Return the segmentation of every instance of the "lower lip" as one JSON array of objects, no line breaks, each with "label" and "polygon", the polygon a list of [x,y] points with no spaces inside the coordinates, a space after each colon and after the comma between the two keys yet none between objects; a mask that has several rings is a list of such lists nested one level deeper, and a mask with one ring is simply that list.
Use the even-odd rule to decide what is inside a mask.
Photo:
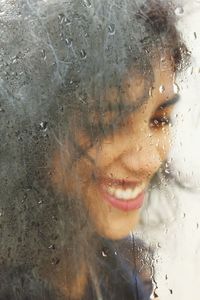
[{"label": "lower lip", "polygon": [[128,200],[120,200],[109,194],[104,190],[106,189],[102,189],[102,191],[103,199],[114,207],[118,209],[126,212],[139,209],[141,208],[144,202],[145,197],[145,193],[144,191],[139,194],[136,198]]}]

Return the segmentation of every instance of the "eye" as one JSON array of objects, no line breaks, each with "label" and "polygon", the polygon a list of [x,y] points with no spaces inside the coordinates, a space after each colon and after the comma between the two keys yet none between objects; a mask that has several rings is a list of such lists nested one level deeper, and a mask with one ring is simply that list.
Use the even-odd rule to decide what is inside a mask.
[{"label": "eye", "polygon": [[161,115],[163,116],[156,116],[151,119],[150,123],[150,127],[153,128],[159,128],[157,129],[162,128],[168,126],[171,124],[172,124],[172,122],[171,117],[166,115]]},{"label": "eye", "polygon": [[153,115],[154,116],[150,119],[149,126],[153,129],[161,129],[167,126],[172,125],[173,125],[171,117],[175,104],[180,100],[180,96],[179,95],[175,95],[170,99],[168,99],[156,109]]}]

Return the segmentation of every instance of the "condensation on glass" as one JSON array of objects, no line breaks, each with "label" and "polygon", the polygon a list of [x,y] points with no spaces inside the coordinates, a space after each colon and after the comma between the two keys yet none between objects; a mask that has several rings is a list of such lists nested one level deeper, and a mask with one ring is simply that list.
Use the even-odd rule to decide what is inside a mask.
[{"label": "condensation on glass", "polygon": [[10,299],[117,300],[183,299],[198,298],[199,275],[199,189],[200,185],[199,160],[199,122],[200,112],[198,95],[200,70],[199,59],[199,43],[200,29],[198,20],[200,11],[199,1],[128,0],[6,0],[2,0],[0,6],[0,119],[1,140],[0,157],[1,162],[0,175],[0,300]]}]

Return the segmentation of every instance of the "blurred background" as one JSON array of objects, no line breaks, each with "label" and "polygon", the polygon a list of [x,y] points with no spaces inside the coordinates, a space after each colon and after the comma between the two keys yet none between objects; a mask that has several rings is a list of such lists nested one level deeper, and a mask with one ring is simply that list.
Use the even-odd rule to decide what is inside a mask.
[{"label": "blurred background", "polygon": [[173,299],[180,300],[193,299],[199,299],[200,275],[200,98],[200,0],[176,1],[175,12],[178,19],[178,27],[184,41],[190,54],[190,62],[183,66],[185,69],[176,79],[177,88],[181,96],[181,100],[176,107],[173,117],[172,138],[172,146],[168,161],[166,170],[175,180],[166,183],[160,188],[161,194],[155,191],[152,192],[153,202],[145,209],[143,217],[143,224],[138,232],[139,236],[147,240],[155,250],[154,265],[155,296],[158,295],[160,299],[164,300]]}]

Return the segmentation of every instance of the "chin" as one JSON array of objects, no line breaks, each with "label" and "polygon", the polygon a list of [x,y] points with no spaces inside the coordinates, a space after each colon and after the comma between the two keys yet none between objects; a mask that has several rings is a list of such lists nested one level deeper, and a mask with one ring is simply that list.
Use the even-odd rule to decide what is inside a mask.
[{"label": "chin", "polygon": [[140,212],[140,210],[138,210],[133,212],[130,214],[124,213],[124,216],[114,220],[110,219],[107,218],[107,222],[103,222],[96,223],[96,229],[99,235],[100,235],[105,238],[113,240],[119,240],[127,237],[130,233],[135,231],[139,222]]}]

